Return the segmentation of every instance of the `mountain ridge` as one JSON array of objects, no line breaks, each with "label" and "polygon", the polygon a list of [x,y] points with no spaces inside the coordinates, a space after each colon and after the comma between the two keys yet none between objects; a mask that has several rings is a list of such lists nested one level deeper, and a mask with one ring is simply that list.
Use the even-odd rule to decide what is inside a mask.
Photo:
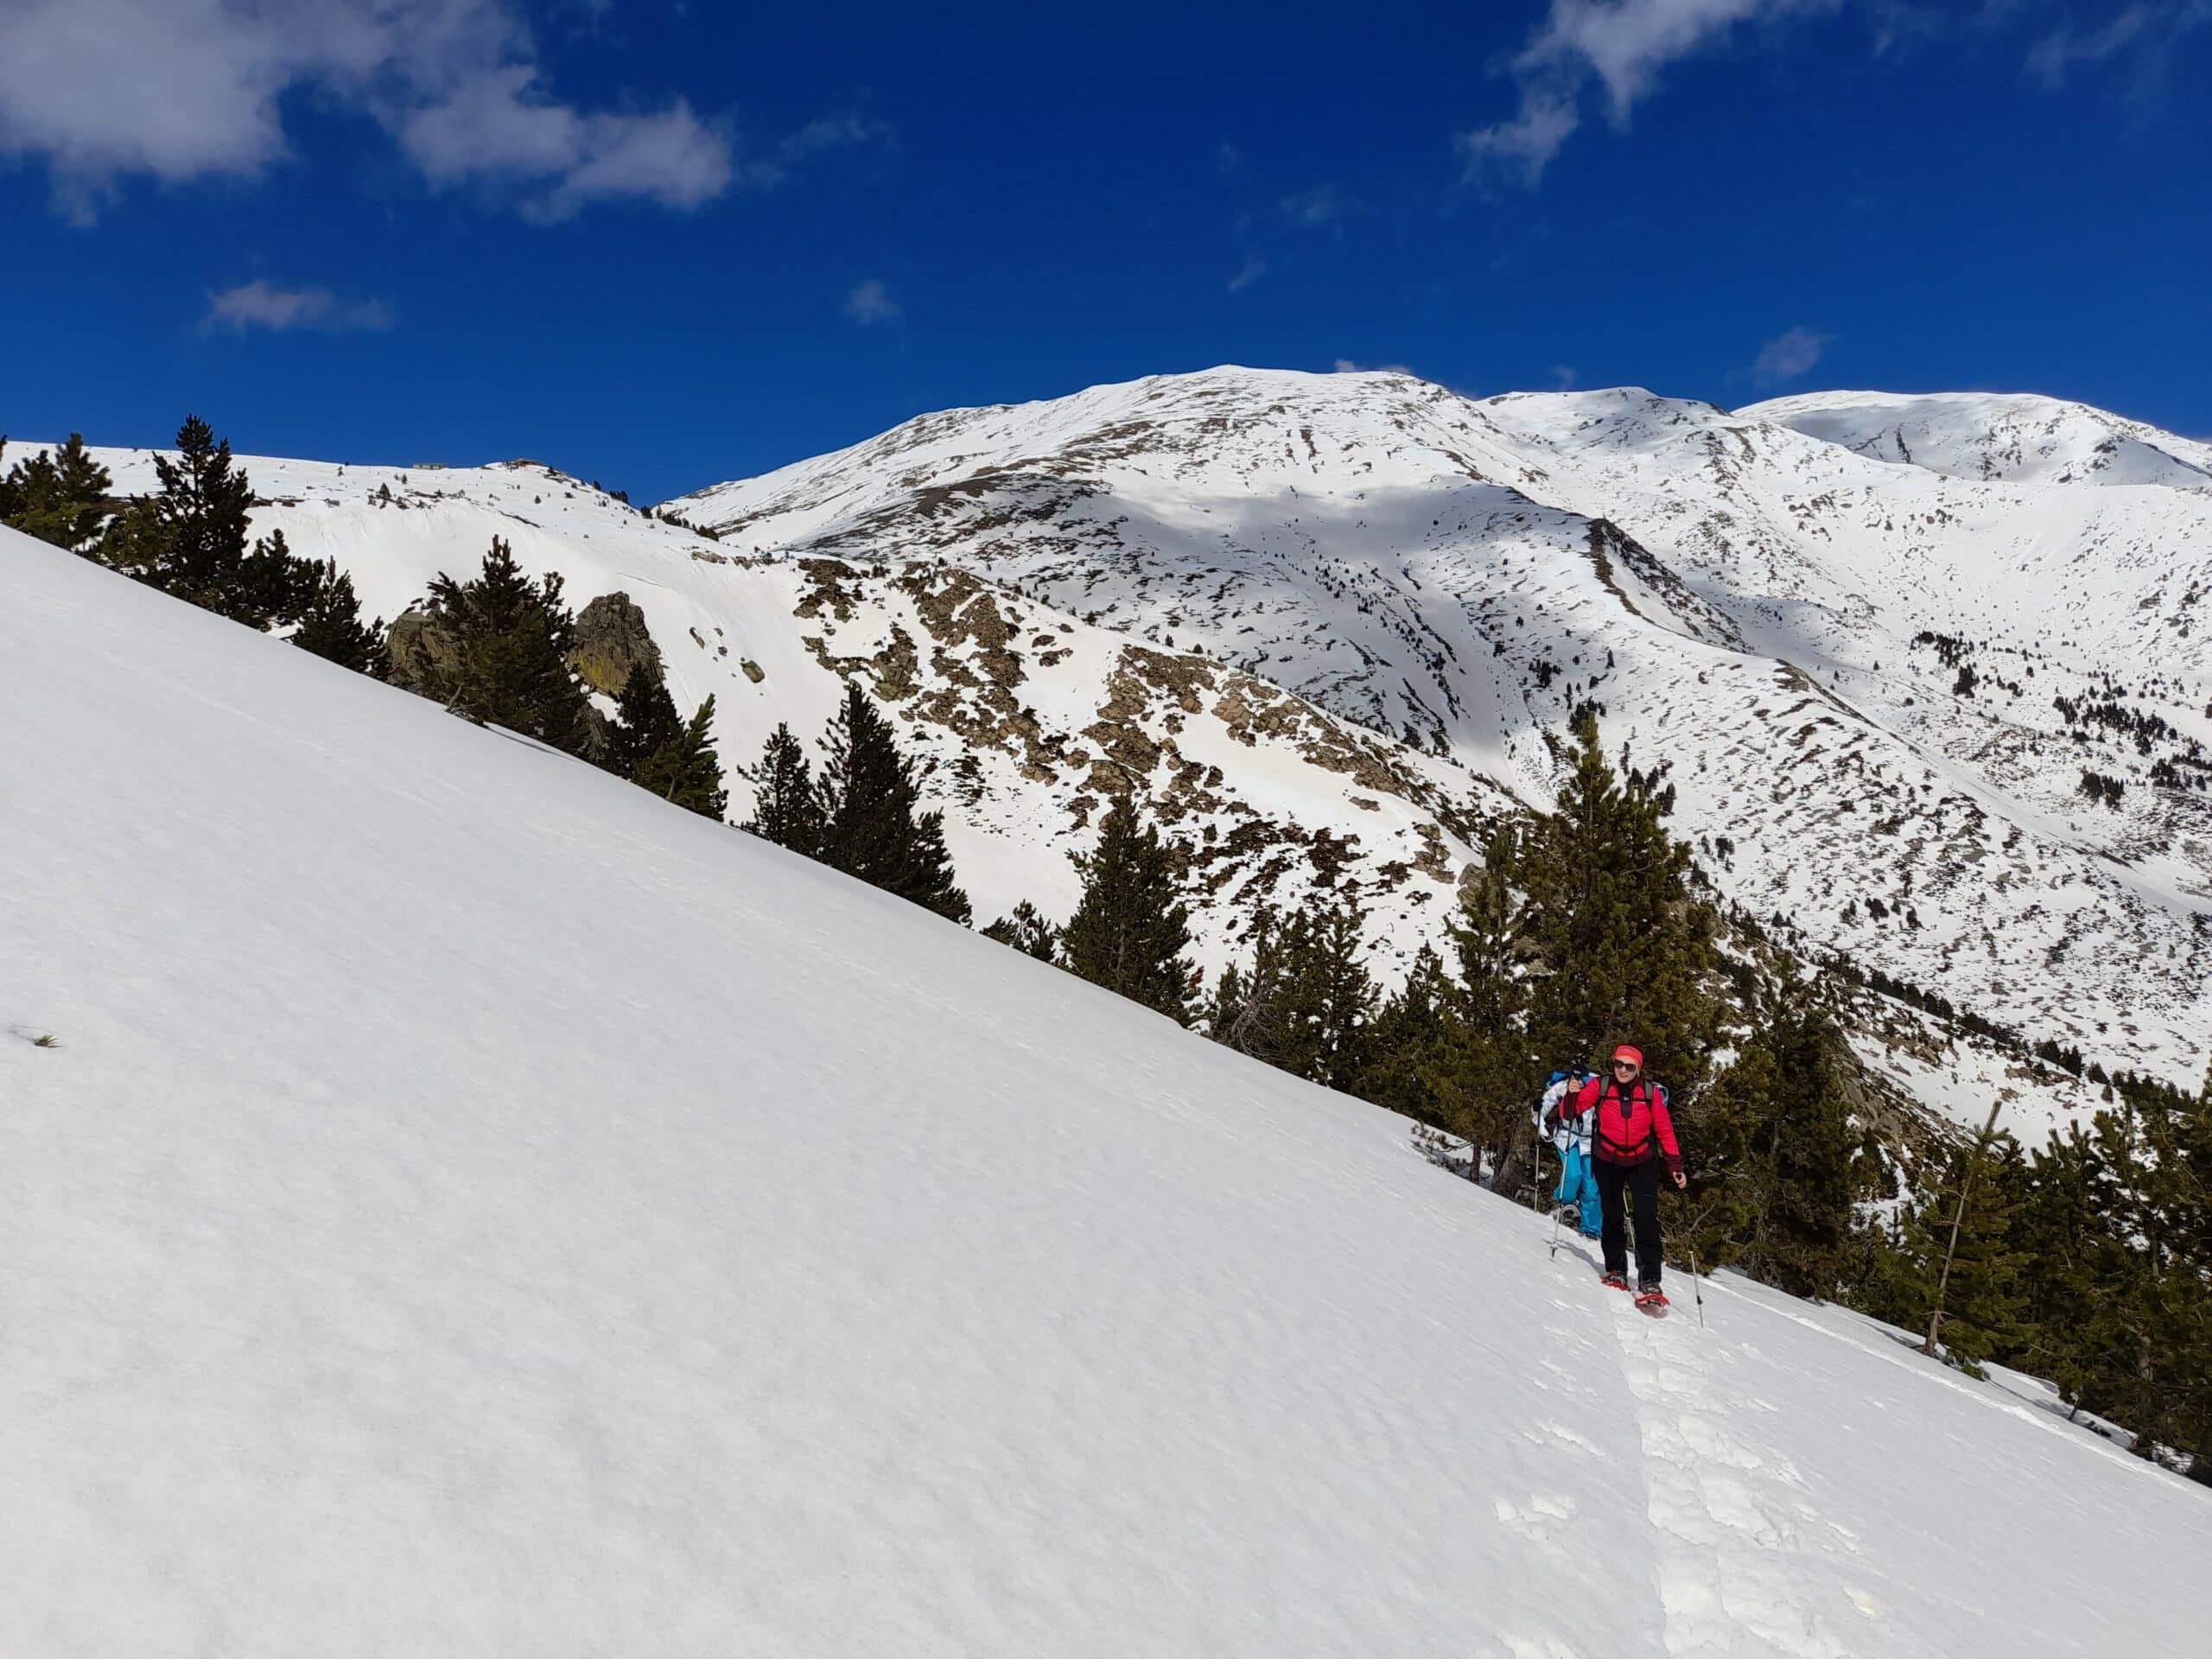
[{"label": "mountain ridge", "polygon": [[[467,571],[499,533],[531,570],[563,569],[575,598],[622,589],[642,605],[684,705],[715,694],[725,759],[747,760],[778,718],[810,737],[854,677],[894,709],[983,919],[1026,898],[1064,914],[1097,801],[1135,779],[1212,874],[1197,921],[1209,969],[1236,953],[1237,917],[1256,898],[1350,897],[1366,907],[1382,974],[1442,934],[1457,876],[1497,815],[1548,802],[1567,721],[1579,705],[1601,709],[1607,744],[1640,766],[1671,766],[1676,824],[1726,896],[1815,961],[1834,953],[2093,1058],[2194,1084],[2210,1040],[2212,823],[2201,791],[2152,788],[2145,775],[2209,736],[2212,683],[2185,597],[2202,497],[2166,487],[1963,482],[1865,457],[1801,432],[1633,389],[1467,400],[1404,375],[1221,371],[1095,388],[1073,398],[925,415],[858,446],[665,505],[719,540],[652,518],[536,464],[407,470],[241,457],[263,499],[256,523],[350,570],[368,608],[392,616],[441,569]],[[2089,1109],[2094,1094],[1988,1056],[1929,1067],[1887,1039],[1861,1052],[1955,1120],[1978,1122],[1989,1092],[2015,1096],[2026,1129]],[[1992,575],[2050,501],[2091,498],[2065,528],[2028,537],[2027,556],[2071,575],[2082,662],[2037,656],[2049,609],[2010,603]],[[2139,531],[2119,582],[2089,581],[2074,532],[2120,515]],[[2165,688],[2105,670],[2150,627],[2184,645]],[[2121,810],[2085,804],[2073,787],[2084,762],[2133,781]],[[103,451],[124,490],[149,486],[144,453]],[[2145,754],[2113,712],[2165,726]],[[1281,700],[1273,738],[1238,709]],[[1980,693],[1955,695],[1953,677],[1979,663]]]}]

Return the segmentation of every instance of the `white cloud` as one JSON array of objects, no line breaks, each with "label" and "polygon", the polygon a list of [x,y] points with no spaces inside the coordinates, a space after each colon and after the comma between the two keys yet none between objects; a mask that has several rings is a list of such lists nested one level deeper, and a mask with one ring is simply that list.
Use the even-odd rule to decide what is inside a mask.
[{"label": "white cloud", "polygon": [[1550,17],[1517,62],[1524,71],[1586,67],[1605,86],[1616,118],[1624,118],[1666,66],[1697,53],[1741,22],[1833,10],[1840,0],[1554,0]]},{"label": "white cloud", "polygon": [[790,162],[880,130],[849,116],[810,124],[758,163],[741,160],[723,124],[701,117],[680,98],[658,107],[590,111],[560,98],[548,85],[530,33],[512,0],[0,0],[0,155],[43,159],[64,210],[87,220],[128,176],[172,181],[256,175],[291,158],[283,117],[287,100],[305,93],[380,125],[433,185],[484,188],[542,218],[558,218],[591,201],[624,198],[693,209],[736,183],[772,184]]},{"label": "white cloud", "polygon": [[1573,366],[1564,365],[1554,365],[1548,369],[1553,380],[1554,390],[1563,393],[1573,390],[1577,382],[1577,373]]},{"label": "white cloud", "polygon": [[1713,46],[1739,25],[1834,9],[1842,0],[1553,0],[1548,16],[1510,67],[1521,92],[1518,111],[1510,118],[1455,137],[1470,176],[1479,179],[1501,171],[1532,186],[1584,119],[1584,92],[1593,80],[1604,89],[1613,121],[1621,124],[1667,66]]},{"label": "white cloud", "polygon": [[537,218],[561,218],[593,200],[633,196],[678,209],[695,208],[720,194],[732,181],[734,165],[729,143],[680,100],[666,111],[644,115],[585,114],[539,93],[536,70],[526,66],[506,66],[454,88],[440,103],[410,112],[397,129],[403,149],[435,186],[476,182],[525,187],[524,207]]},{"label": "white cloud", "polygon": [[1762,385],[1776,385],[1803,376],[1817,365],[1834,336],[1796,326],[1763,346],[1751,369],[1753,380]]},{"label": "white cloud", "polygon": [[210,292],[202,326],[206,330],[239,333],[257,327],[280,333],[302,328],[330,332],[385,329],[391,323],[388,309],[380,301],[342,302],[325,288],[283,289],[257,279],[227,289]]},{"label": "white cloud", "polygon": [[1532,187],[1580,123],[1580,112],[1575,98],[1539,86],[1524,91],[1521,110],[1512,119],[1457,136],[1455,142],[1470,176],[1485,176],[1494,169],[1516,174]]},{"label": "white cloud", "polygon": [[857,323],[865,326],[897,318],[902,308],[882,281],[872,278],[855,284],[849,292],[844,307],[847,315]]},{"label": "white cloud", "polygon": [[1258,280],[1268,270],[1266,262],[1255,255],[1247,257],[1242,266],[1228,281],[1227,287],[1229,292],[1240,292]]}]

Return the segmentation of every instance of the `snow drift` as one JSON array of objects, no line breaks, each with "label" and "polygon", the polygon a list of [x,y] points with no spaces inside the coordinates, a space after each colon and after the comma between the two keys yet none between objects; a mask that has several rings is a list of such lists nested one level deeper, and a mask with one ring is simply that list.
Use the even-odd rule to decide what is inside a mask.
[{"label": "snow drift", "polygon": [[1398,1120],[1249,1063],[1065,976],[589,770],[0,531],[0,655],[16,718],[0,805],[0,1163],[1,1652],[41,1656],[630,1654],[1864,1655],[2179,1653],[2212,1530],[2212,1499],[2005,1395],[1923,1362],[1849,1317],[1727,1281],[1707,1290],[1711,1326],[1635,1315],[1572,1249],[1548,1261],[1542,1224],[1414,1159]]}]

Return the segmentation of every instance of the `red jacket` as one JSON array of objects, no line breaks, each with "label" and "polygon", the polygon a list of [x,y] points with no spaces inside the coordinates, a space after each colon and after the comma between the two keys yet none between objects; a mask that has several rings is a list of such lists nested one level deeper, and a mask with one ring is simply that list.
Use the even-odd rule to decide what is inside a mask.
[{"label": "red jacket", "polygon": [[1645,1162],[1655,1155],[1663,1155],[1670,1173],[1680,1173],[1683,1165],[1663,1086],[1638,1077],[1624,1101],[1616,1083],[1609,1078],[1592,1078],[1577,1094],[1575,1106],[1578,1112],[1596,1109],[1593,1154],[1596,1158],[1617,1166],[1630,1166]]}]

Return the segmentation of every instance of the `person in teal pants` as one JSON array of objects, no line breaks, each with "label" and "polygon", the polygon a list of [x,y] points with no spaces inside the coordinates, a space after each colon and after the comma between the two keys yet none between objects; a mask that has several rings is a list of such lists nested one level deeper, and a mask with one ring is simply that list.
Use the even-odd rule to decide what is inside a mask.
[{"label": "person in teal pants", "polygon": [[1554,1195],[1555,1202],[1578,1209],[1578,1230],[1587,1238],[1600,1237],[1602,1223],[1601,1200],[1591,1161],[1594,1110],[1576,1112],[1576,1101],[1582,1086],[1594,1073],[1555,1071],[1548,1080],[1539,1112],[1539,1128],[1550,1136],[1562,1160],[1562,1173]]}]

